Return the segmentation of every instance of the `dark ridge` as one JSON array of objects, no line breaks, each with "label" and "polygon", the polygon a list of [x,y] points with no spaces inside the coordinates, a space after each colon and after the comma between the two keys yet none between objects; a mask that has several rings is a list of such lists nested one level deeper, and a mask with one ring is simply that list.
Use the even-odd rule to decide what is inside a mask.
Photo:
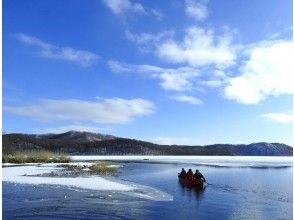
[{"label": "dark ridge", "polygon": [[277,143],[265,143],[267,142],[253,143],[248,145],[242,144],[237,145],[227,144],[218,144],[202,146],[163,145],[154,144],[149,142],[132,139],[116,137],[114,136],[87,132],[69,131],[69,132],[58,134],[45,134],[41,135],[31,134],[2,134],[3,146],[2,151],[6,154],[12,153],[16,151],[34,150],[43,149],[55,152],[59,152],[78,155],[204,155],[227,156],[293,156],[293,148],[285,144]]}]

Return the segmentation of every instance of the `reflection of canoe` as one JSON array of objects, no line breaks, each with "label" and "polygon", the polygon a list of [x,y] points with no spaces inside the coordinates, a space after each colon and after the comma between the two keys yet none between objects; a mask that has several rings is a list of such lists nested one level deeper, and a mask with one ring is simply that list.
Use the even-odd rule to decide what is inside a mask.
[{"label": "reflection of canoe", "polygon": [[204,181],[202,179],[196,180],[188,180],[180,177],[178,173],[178,178],[180,183],[185,185],[189,187],[202,188],[203,188],[204,184]]}]

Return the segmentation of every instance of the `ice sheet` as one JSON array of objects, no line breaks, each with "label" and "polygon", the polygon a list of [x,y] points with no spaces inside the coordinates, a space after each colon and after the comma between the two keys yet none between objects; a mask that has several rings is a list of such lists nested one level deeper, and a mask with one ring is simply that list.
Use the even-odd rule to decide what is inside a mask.
[{"label": "ice sheet", "polygon": [[91,156],[71,156],[72,161],[92,161],[99,160],[122,161],[131,161],[151,163],[153,162],[164,163],[186,163],[198,165],[214,166],[225,167],[254,167],[258,168],[269,167],[292,167],[293,163],[293,157],[282,157],[260,156],[108,156],[95,155]]}]

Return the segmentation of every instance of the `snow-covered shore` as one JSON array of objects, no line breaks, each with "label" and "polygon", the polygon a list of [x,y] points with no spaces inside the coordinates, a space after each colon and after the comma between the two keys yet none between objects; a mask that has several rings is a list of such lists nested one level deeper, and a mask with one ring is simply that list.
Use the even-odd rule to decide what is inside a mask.
[{"label": "snow-covered shore", "polygon": [[[107,178],[100,176],[96,175],[86,176],[77,176],[71,177],[59,175],[60,176],[50,176],[50,173],[54,173],[58,172],[62,173],[62,168],[58,166],[59,164],[32,164],[20,166],[14,166],[14,164],[9,164],[9,166],[4,166],[2,169],[2,178],[3,182],[8,182],[12,183],[25,184],[38,185],[42,184],[49,185],[57,185],[61,186],[85,189],[102,191],[119,192],[126,193],[131,196],[138,197],[145,199],[159,201],[169,201],[174,200],[172,196],[166,193],[154,188],[120,180],[116,178]],[[92,164],[91,162],[77,162],[73,163],[68,163],[72,165],[87,166]],[[118,165],[110,165],[113,166],[120,166]]]},{"label": "snow-covered shore", "polygon": [[133,186],[109,180],[99,176],[83,177],[44,177],[40,175],[60,170],[62,169],[56,166],[59,164],[42,164],[44,165],[36,166],[31,165],[29,166],[20,166],[6,167],[2,169],[3,173],[3,181],[10,182],[25,184],[48,184],[69,186],[87,189],[98,190],[111,190],[128,191],[136,189]]}]

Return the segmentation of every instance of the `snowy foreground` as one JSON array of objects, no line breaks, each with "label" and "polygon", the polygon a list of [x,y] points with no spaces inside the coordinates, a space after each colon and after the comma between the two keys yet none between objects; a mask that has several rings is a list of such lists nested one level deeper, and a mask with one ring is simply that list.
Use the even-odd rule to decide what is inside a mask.
[{"label": "snowy foreground", "polygon": [[206,166],[223,167],[250,167],[254,168],[273,167],[292,167],[293,163],[293,157],[287,157],[255,156],[97,156],[71,156],[71,161],[93,161],[97,160],[120,161],[131,161],[135,162],[158,163],[172,163],[183,164],[181,163],[189,164]]},{"label": "snowy foreground", "polygon": [[[3,182],[9,182],[23,184],[28,184],[35,185],[44,184],[55,185],[92,190],[107,191],[117,191],[127,193],[132,196],[139,197],[145,199],[153,200],[158,201],[169,201],[173,200],[172,196],[159,190],[155,189],[151,187],[140,185],[129,182],[119,180],[115,178],[111,178],[107,179],[101,176],[96,175],[90,176],[66,177],[61,176],[55,177],[47,175],[53,172],[62,172],[62,168],[57,166],[61,164],[45,164],[39,165],[33,164],[21,166],[10,166],[13,164],[4,164],[5,168],[2,168],[3,174]],[[82,166],[86,165],[90,165],[92,163],[71,163],[73,164]]]}]

